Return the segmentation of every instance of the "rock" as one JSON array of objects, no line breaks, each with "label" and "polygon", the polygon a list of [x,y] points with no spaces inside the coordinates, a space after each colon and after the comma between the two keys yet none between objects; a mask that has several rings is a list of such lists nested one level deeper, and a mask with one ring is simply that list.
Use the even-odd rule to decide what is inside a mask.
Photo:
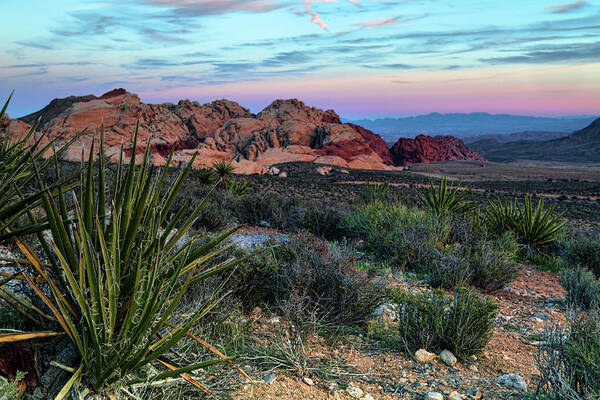
[{"label": "rock", "polygon": [[526,391],[528,386],[524,378],[516,374],[506,374],[501,376],[496,379],[496,382],[500,385],[508,389],[513,389],[519,391]]},{"label": "rock", "polygon": [[[354,124],[344,124],[333,110],[324,111],[307,105],[296,99],[276,100],[256,115],[238,104],[224,99],[205,104],[183,99],[176,104],[144,104],[138,96],[123,89],[116,89],[99,96],[92,95],[74,96],[54,100],[40,111],[18,119],[2,118],[0,128],[9,127],[12,137],[22,137],[34,122],[40,119],[39,130],[46,135],[40,144],[44,145],[56,138],[59,146],[87,127],[86,132],[77,139],[64,155],[66,159],[79,161],[83,150],[89,149],[94,136],[102,125],[105,133],[105,151],[111,161],[117,161],[121,142],[125,147],[125,158],[131,157],[133,132],[139,120],[138,157],[149,143],[152,163],[157,166],[163,166],[172,150],[174,163],[185,162],[198,153],[193,168],[210,167],[216,160],[232,161],[240,174],[255,174],[266,173],[282,177],[287,175],[272,165],[281,163],[299,161],[333,165],[340,167],[376,170],[395,170],[396,159],[403,163],[406,157],[399,155],[405,146],[397,145],[394,153],[380,136],[369,130]],[[467,153],[456,150],[462,142],[455,138],[447,137],[441,143],[437,143],[422,151],[423,157],[411,156],[407,162],[423,159],[460,159]]]},{"label": "rock", "polygon": [[424,349],[420,349],[415,352],[414,356],[415,360],[419,362],[420,363],[424,363],[429,362],[438,357],[435,353],[431,353]]},{"label": "rock", "polygon": [[449,366],[453,366],[456,364],[457,360],[453,353],[448,350],[443,350],[440,354],[440,358],[445,364]]},{"label": "rock", "polygon": [[351,383],[346,389],[346,392],[351,398],[360,399],[363,397],[363,390],[355,386]]},{"label": "rock", "polygon": [[278,175],[278,177],[283,178],[287,178],[287,172],[283,171],[284,172],[280,172]]},{"label": "rock", "polygon": [[438,136],[434,137],[422,135],[418,135],[415,139],[401,138],[392,146],[391,151],[394,165],[402,165],[416,163],[425,163],[441,161],[463,160],[486,161],[481,155],[467,147],[462,140],[452,136]]},{"label": "rock", "polygon": [[365,394],[362,398],[362,400],[374,400],[373,396],[367,393],[368,394]]},{"label": "rock", "polygon": [[478,372],[478,369],[476,365],[472,364],[469,365],[469,370],[473,371],[474,372]]},{"label": "rock", "polygon": [[425,400],[444,400],[444,396],[441,393],[437,392],[427,392],[425,396]]},{"label": "rock", "polygon": [[262,380],[265,384],[269,384],[273,383],[276,379],[276,376],[273,374],[268,374],[262,378]]},{"label": "rock", "polygon": [[448,400],[463,400],[461,395],[457,392],[455,391],[451,391],[448,396]]},{"label": "rock", "polygon": [[271,325],[280,323],[281,321],[280,317],[276,316],[271,318],[267,321],[268,324],[272,324]]},{"label": "rock", "polygon": [[314,386],[314,382],[311,378],[307,377],[304,377],[303,380],[303,382],[309,386]]},{"label": "rock", "polygon": [[259,223],[260,226],[268,228],[271,227],[270,223],[268,221],[263,220],[259,221]]}]

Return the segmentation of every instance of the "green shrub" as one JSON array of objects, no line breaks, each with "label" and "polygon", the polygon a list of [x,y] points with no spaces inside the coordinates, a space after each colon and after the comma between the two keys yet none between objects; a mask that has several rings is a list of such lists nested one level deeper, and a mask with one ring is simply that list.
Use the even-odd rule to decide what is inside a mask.
[{"label": "green shrub", "polygon": [[203,185],[211,185],[215,183],[217,179],[216,175],[213,169],[211,168],[203,168],[199,169],[194,172],[194,176],[199,183]]},{"label": "green shrub", "polygon": [[372,282],[366,273],[356,268],[353,249],[342,246],[330,246],[325,242],[307,233],[301,233],[291,237],[289,242],[283,242],[241,266],[231,280],[232,291],[242,300],[246,309],[265,304],[278,307],[297,327],[303,330],[321,327],[335,328],[352,327],[366,322],[381,302],[385,293],[384,282]]},{"label": "green shrub", "polygon": [[596,309],[587,313],[573,316],[565,328],[556,327],[546,332],[537,358],[537,362],[541,377],[538,387],[538,391],[545,394],[551,400],[590,400],[597,399],[600,392],[600,311]]},{"label": "green shrub", "polygon": [[477,291],[461,288],[456,288],[452,296],[447,296],[441,291],[414,293],[401,289],[393,290],[390,295],[390,300],[397,306],[398,314],[397,324],[390,329],[391,341],[405,351],[412,353],[422,348],[438,353],[445,349],[452,351],[457,357],[464,360],[471,356],[483,352],[493,333],[494,322],[498,307],[491,299],[481,295]]},{"label": "green shrub", "polygon": [[467,199],[470,193],[467,189],[460,189],[460,181],[455,188],[448,187],[447,181],[447,177],[443,176],[436,188],[432,180],[429,187],[421,189],[416,192],[420,206],[438,215],[449,213],[458,214],[467,214],[475,209],[475,204]]},{"label": "green shrub", "polygon": [[465,245],[457,244],[434,252],[430,261],[424,269],[427,280],[431,286],[449,289],[460,286],[473,285],[486,292],[490,292],[504,287],[514,279],[519,271],[514,260],[517,247],[510,234],[506,234],[493,241],[482,241]]},{"label": "green shrub", "polygon": [[420,271],[428,264],[435,249],[441,248],[448,238],[451,229],[445,216],[440,217],[422,210],[407,207],[397,202],[390,203],[378,201],[374,201],[348,213],[344,218],[344,228],[349,236],[365,240],[364,249],[374,255],[377,259],[385,261],[400,268],[408,267]]},{"label": "green shrub", "polygon": [[444,251],[436,250],[431,261],[425,269],[427,281],[431,286],[447,289],[452,289],[456,287],[465,286],[469,284],[471,280],[472,270],[468,259],[464,259],[460,246],[452,251],[446,250]]},{"label": "green shrub", "polygon": [[313,201],[302,204],[304,205],[295,208],[286,222],[284,228],[290,230],[303,230],[308,231],[317,236],[330,240],[338,240],[345,236],[346,232],[343,225],[343,219],[346,212],[339,207],[323,205]]},{"label": "green shrub", "polygon": [[471,276],[471,284],[486,292],[490,292],[504,287],[512,281],[518,275],[518,266],[514,261],[518,247],[510,234],[506,234],[493,241],[486,241],[478,243],[473,249],[469,258],[469,262],[472,271]]},{"label": "green shrub", "polygon": [[567,299],[569,303],[575,305],[580,308],[586,310],[599,306],[600,306],[600,282],[597,280],[592,272],[584,268],[579,267],[562,271],[561,276],[561,284],[567,292]]},{"label": "green shrub", "polygon": [[591,230],[572,230],[568,235],[564,235],[562,239],[558,241],[558,250],[560,255],[567,260],[570,265],[584,267],[592,271],[596,276],[600,278],[600,229]]},{"label": "green shrub", "polygon": [[252,225],[260,225],[263,221],[275,228],[282,228],[298,203],[297,199],[286,196],[281,196],[272,192],[260,192],[258,193],[252,193],[242,197],[233,200],[231,208],[233,214],[240,223]]}]

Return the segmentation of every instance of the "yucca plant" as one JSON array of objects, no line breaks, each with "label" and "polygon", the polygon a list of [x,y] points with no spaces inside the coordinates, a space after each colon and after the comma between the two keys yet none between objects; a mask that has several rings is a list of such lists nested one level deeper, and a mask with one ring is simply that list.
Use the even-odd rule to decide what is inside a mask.
[{"label": "yucca plant", "polygon": [[447,183],[447,177],[443,176],[441,179],[437,188],[431,180],[429,187],[421,189],[416,192],[420,206],[438,215],[449,213],[458,214],[465,214],[475,209],[475,204],[468,200],[469,192],[467,189],[460,189],[460,181],[457,186],[453,188],[449,187]]},{"label": "yucca plant", "polygon": [[[195,156],[179,173],[168,189],[164,187],[172,155],[160,174],[150,163],[150,145],[146,148],[141,165],[136,169],[137,128],[128,167],[123,161],[123,149],[117,167],[114,186],[107,191],[105,174],[103,137],[100,138],[100,156],[95,170],[93,141],[87,166],[82,168],[80,191],[73,196],[73,211],[69,212],[64,191],[55,196],[47,192],[42,197],[53,239],[53,243],[42,243],[49,264],[44,264],[28,245],[17,238],[17,244],[40,276],[37,280],[26,275],[26,279],[52,312],[52,316],[72,341],[80,354],[82,363],[65,390],[79,379],[98,393],[110,393],[122,385],[159,380],[178,375],[190,380],[187,373],[216,363],[231,360],[214,350],[221,358],[177,368],[165,357],[206,313],[220,301],[218,291],[181,326],[173,326],[169,321],[186,290],[192,285],[234,267],[245,259],[232,259],[215,265],[213,259],[232,245],[219,249],[218,245],[237,229],[232,229],[203,245],[198,245],[199,237],[184,240],[206,199],[195,209],[191,211],[189,201],[168,220],[173,203],[190,172]],[[170,370],[156,374],[149,373],[148,365],[158,362]],[[202,385],[194,381],[194,385],[207,391]]]},{"label": "yucca plant", "polygon": [[218,179],[226,179],[230,177],[232,175],[236,168],[231,162],[227,161],[222,161],[222,160],[214,163],[212,167],[213,170]]},{"label": "yucca plant", "polygon": [[483,220],[488,229],[493,232],[498,233],[512,231],[519,243],[530,247],[534,249],[539,249],[540,247],[556,241],[565,227],[565,223],[562,218],[565,213],[555,214],[555,205],[545,209],[544,204],[544,200],[540,199],[534,208],[531,196],[525,196],[522,204],[515,199],[513,202],[505,201],[498,199],[496,203],[489,203],[487,208],[483,211]]},{"label": "yucca plant", "polygon": [[490,201],[481,214],[482,220],[488,231],[498,234],[501,234],[505,232],[513,231],[513,226],[518,218],[518,210],[519,206],[516,199],[512,202],[508,200],[504,201],[499,197],[498,197],[495,203]]},{"label": "yucca plant", "polygon": [[196,178],[201,184],[206,185],[210,185],[215,183],[216,179],[215,171],[211,168],[202,168],[195,171],[195,176]]},{"label": "yucca plant", "polygon": [[247,194],[249,190],[250,185],[248,181],[239,181],[231,180],[228,185],[227,190],[232,196],[237,197],[241,197]]},{"label": "yucca plant", "polygon": [[544,208],[544,199],[539,199],[534,209],[531,196],[525,196],[524,200],[522,205],[518,203],[517,218],[513,227],[514,232],[520,242],[525,245],[531,246],[535,248],[551,243],[557,240],[560,234],[564,230],[565,224],[563,218],[564,212],[557,214],[554,213],[556,205],[553,205],[547,209]]}]

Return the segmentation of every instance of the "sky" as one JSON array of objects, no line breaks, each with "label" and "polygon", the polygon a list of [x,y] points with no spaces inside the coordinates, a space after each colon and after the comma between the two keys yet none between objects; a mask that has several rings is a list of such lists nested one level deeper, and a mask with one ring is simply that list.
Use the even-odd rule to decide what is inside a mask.
[{"label": "sky", "polygon": [[8,111],[11,116],[22,116],[44,106],[53,98],[94,93],[99,95],[119,86],[138,94],[144,102],[173,102],[185,98],[205,102],[221,98],[231,99],[257,112],[277,98],[298,98],[312,106],[335,110],[345,118],[416,115],[432,112],[481,112],[552,116],[600,113],[600,0],[561,1],[543,0],[151,0],[2,0],[0,7],[0,100],[16,90]]}]

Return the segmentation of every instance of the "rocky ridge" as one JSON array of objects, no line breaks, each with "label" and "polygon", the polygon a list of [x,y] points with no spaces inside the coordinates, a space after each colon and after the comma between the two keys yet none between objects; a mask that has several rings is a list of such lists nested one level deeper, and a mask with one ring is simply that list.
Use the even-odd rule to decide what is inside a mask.
[{"label": "rocky ridge", "polygon": [[453,137],[417,138],[412,146],[409,139],[401,139],[390,149],[380,136],[360,126],[343,122],[333,110],[322,110],[308,106],[296,99],[276,100],[256,115],[233,101],[223,99],[204,104],[184,99],[177,103],[151,104],[143,103],[138,96],[123,89],[115,89],[98,97],[93,95],[75,96],[54,100],[40,111],[9,122],[12,137],[21,135],[33,124],[38,122],[37,130],[45,134],[44,141],[55,139],[60,143],[85,130],[65,155],[66,159],[79,160],[83,149],[88,149],[95,134],[104,127],[106,153],[112,161],[117,159],[121,145],[125,147],[126,157],[131,154],[132,133],[138,125],[139,143],[150,143],[154,165],[164,165],[169,154],[174,150],[174,162],[186,162],[193,154],[198,153],[194,166],[198,168],[210,166],[217,160],[232,161],[240,174],[265,173],[271,165],[287,162],[302,161],[348,168],[378,170],[392,170],[408,163],[466,159],[483,160],[481,156],[470,150],[459,140]]}]

